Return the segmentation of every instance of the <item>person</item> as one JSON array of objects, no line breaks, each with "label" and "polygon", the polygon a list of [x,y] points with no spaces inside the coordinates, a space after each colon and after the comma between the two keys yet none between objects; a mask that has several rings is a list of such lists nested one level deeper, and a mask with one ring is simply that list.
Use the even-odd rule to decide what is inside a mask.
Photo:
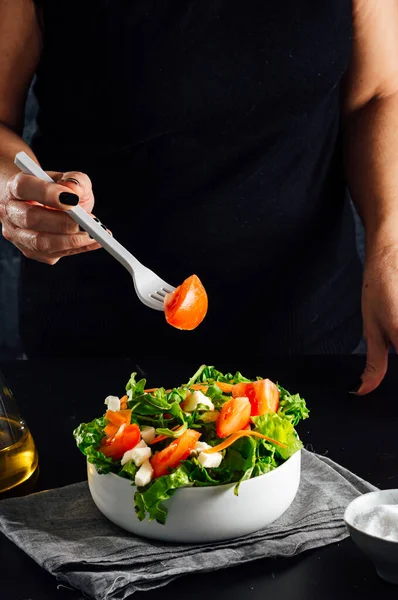
[{"label": "person", "polygon": [[[352,353],[358,344],[363,330],[367,345],[367,363],[358,394],[374,390],[386,374],[389,342],[398,347],[398,232],[396,163],[398,151],[398,6],[395,0],[336,0],[332,2],[281,0],[277,2],[177,1],[67,0],[0,0],[0,217],[4,237],[20,249],[22,257],[19,305],[21,337],[28,358],[55,356],[159,356],[179,360],[188,355],[206,361],[221,355],[234,361],[292,354]],[[140,261],[175,286],[196,272],[209,294],[209,311],[204,321],[194,332],[180,332],[167,325],[161,313],[147,308],[137,299],[130,274],[68,217],[67,210],[76,203],[97,216]],[[20,137],[25,97],[34,77],[38,106],[37,131],[29,148]],[[56,183],[46,183],[20,173],[12,161],[22,149],[54,177]],[[355,247],[355,236],[349,191],[366,228],[366,260],[363,274]]]}]

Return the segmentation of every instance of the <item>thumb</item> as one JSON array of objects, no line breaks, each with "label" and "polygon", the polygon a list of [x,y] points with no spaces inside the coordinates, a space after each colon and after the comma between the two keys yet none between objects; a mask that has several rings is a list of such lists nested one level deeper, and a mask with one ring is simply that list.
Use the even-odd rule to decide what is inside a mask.
[{"label": "thumb", "polygon": [[362,382],[358,390],[354,393],[357,395],[364,395],[376,389],[382,381],[387,371],[388,363],[388,344],[380,329],[377,328],[370,334],[366,337],[367,347],[367,351],[366,366],[361,378]]}]

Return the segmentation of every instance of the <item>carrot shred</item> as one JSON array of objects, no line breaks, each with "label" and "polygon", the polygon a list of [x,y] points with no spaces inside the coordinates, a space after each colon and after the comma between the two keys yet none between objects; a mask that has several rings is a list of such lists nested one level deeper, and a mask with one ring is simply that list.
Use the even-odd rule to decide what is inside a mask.
[{"label": "carrot shred", "polygon": [[253,436],[258,437],[282,447],[286,448],[287,446],[284,444],[260,433],[255,431],[243,430],[234,433],[225,440],[216,446],[209,449],[202,451],[209,454],[222,451],[231,445],[241,437],[249,436]]},{"label": "carrot shred", "polygon": [[122,425],[123,423],[130,424],[131,420],[131,409],[126,409],[118,411],[113,411],[108,409],[105,414],[105,418],[111,423],[118,426]]},{"label": "carrot shred", "polygon": [[128,396],[126,395],[120,399],[120,409],[122,410],[126,410],[127,408]]},{"label": "carrot shred", "polygon": [[[217,385],[224,393],[232,393],[233,388],[233,384],[225,383],[226,382],[215,381],[213,385]],[[203,391],[207,391],[209,386],[207,384],[203,384],[197,383],[199,384],[194,384],[190,386],[190,389],[198,390]]]},{"label": "carrot shred", "polygon": [[[169,438],[171,436],[164,435],[160,435],[156,437],[150,442],[150,445],[156,444]],[[182,426],[178,425],[171,429],[171,431],[177,431]]]},{"label": "carrot shred", "polygon": [[112,438],[117,432],[119,428],[118,426],[111,423],[107,423],[109,424],[104,428],[104,432],[108,437]]}]

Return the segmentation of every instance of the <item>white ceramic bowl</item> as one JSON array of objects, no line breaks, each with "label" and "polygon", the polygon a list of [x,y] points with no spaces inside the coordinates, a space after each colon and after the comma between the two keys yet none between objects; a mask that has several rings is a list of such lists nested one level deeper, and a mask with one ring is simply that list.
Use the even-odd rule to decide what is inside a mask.
[{"label": "white ceramic bowl", "polygon": [[176,542],[199,543],[220,541],[246,535],[265,527],[281,516],[289,507],[296,495],[299,486],[301,467],[301,452],[296,452],[291,458],[274,470],[268,473],[241,483],[238,497],[234,493],[234,484],[208,487],[182,488],[177,490],[173,497],[165,502],[168,512],[166,524],[162,525],[154,521],[145,520],[141,522],[137,519],[134,508],[133,496],[136,489],[130,481],[114,474],[99,475],[93,465],[88,462],[88,482],[91,495],[99,510],[111,521],[128,531],[144,537]]},{"label": "white ceramic bowl", "polygon": [[356,517],[380,505],[398,505],[398,489],[391,489],[379,491],[370,492],[358,497],[349,504],[345,511],[344,520],[348,530],[353,540],[363,552],[373,563],[379,576],[390,583],[398,584],[398,542],[383,539],[370,534],[362,530],[354,524]]}]

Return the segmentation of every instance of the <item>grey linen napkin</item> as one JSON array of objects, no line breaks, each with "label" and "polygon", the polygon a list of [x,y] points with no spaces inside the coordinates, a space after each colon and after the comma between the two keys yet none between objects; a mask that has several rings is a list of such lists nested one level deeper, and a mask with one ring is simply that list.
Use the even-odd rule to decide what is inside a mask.
[{"label": "grey linen napkin", "polygon": [[162,586],[179,576],[191,573],[206,572],[232,566],[267,557],[289,557],[310,549],[341,541],[347,534],[343,519],[344,509],[353,498],[376,488],[328,458],[303,450],[301,482],[296,498],[286,513],[270,526],[251,535],[224,542],[200,545],[170,544],[135,537],[105,519],[93,503],[86,482],[14,499],[0,501],[0,531],[61,582],[78,589],[96,600],[123,600],[133,593]]}]

